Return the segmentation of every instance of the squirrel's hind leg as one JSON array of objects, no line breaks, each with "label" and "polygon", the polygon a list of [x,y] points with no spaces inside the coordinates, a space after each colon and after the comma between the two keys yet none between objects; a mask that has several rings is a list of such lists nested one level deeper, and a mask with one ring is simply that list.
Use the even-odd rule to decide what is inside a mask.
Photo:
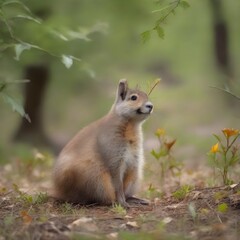
[{"label": "squirrel's hind leg", "polygon": [[114,188],[112,184],[112,182],[110,174],[107,172],[105,171],[101,173],[97,182],[97,184],[94,198],[96,201],[98,203],[106,205],[110,205],[114,203],[116,200],[116,196]]}]

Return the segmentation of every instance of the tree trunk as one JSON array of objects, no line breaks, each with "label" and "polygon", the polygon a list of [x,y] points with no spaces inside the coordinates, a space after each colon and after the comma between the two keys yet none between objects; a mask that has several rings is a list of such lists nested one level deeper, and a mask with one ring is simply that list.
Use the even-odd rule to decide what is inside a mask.
[{"label": "tree trunk", "polygon": [[42,114],[43,107],[44,97],[47,85],[49,81],[49,71],[48,67],[41,65],[30,65],[25,68],[25,78],[30,80],[30,82],[25,84],[24,89],[25,102],[24,103],[24,108],[26,112],[29,116],[31,120],[30,124],[25,118],[21,118],[21,122],[14,136],[14,141],[21,141],[36,146],[42,146],[53,147],[51,142],[46,135],[44,130],[43,119],[43,112]]},{"label": "tree trunk", "polygon": [[215,46],[215,57],[217,65],[219,69],[224,75],[224,80],[223,85],[225,85],[225,87],[230,87],[233,76],[233,73],[229,53],[229,35],[228,33],[227,24],[224,18],[223,13],[222,1],[220,0],[210,0],[211,10],[212,8],[213,20],[214,44]]}]

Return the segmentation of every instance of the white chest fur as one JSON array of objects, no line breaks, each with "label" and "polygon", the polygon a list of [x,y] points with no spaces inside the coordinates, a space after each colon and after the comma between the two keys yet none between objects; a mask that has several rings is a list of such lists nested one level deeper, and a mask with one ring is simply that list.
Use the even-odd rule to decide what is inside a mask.
[{"label": "white chest fur", "polygon": [[129,143],[125,149],[123,153],[123,157],[121,167],[121,174],[119,174],[123,177],[125,173],[128,169],[135,169],[138,173],[138,177],[141,178],[142,176],[142,170],[144,162],[143,148],[142,139],[142,134],[140,133],[138,137],[138,141],[136,145],[134,146],[133,146]]}]

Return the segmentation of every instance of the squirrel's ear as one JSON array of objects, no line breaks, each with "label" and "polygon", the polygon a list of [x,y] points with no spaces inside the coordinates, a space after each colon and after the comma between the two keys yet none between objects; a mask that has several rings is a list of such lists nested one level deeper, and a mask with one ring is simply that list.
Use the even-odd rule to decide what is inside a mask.
[{"label": "squirrel's ear", "polygon": [[117,97],[116,97],[117,99],[115,100],[119,101],[119,100],[123,101],[126,97],[128,89],[128,87],[127,80],[125,79],[121,79],[119,82],[117,93]]}]

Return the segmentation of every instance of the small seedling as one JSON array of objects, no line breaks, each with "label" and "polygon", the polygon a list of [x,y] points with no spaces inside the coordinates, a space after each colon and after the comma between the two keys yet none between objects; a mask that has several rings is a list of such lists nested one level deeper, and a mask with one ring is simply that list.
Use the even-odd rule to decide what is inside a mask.
[{"label": "small seedling", "polygon": [[37,194],[33,196],[33,204],[43,204],[47,202],[48,201],[48,197],[47,193],[43,192],[41,192],[37,193]]},{"label": "small seedling", "polygon": [[159,144],[158,150],[152,149],[151,154],[160,165],[161,170],[160,173],[160,177],[161,183],[163,186],[167,173],[171,173],[171,175],[175,177],[181,175],[182,166],[181,162],[176,161],[172,154],[172,149],[175,144],[176,140],[177,139],[169,140],[169,139],[166,135],[166,133],[164,129],[160,128],[156,130],[155,135],[157,137]]},{"label": "small seedling", "polygon": [[150,184],[146,192],[147,199],[148,198],[152,199],[156,198],[160,198],[163,197],[163,193],[158,190],[158,189],[153,186],[153,184]]},{"label": "small seedling", "polygon": [[127,211],[126,213],[126,209],[119,204],[115,203],[116,204],[113,204],[111,211],[117,214],[122,215],[126,215]]},{"label": "small seedling", "polygon": [[229,207],[228,206],[226,203],[221,203],[223,204],[219,204],[217,207],[217,211],[221,213],[226,213],[227,212]]},{"label": "small seedling", "polygon": [[216,202],[218,202],[224,199],[225,198],[227,198],[229,194],[227,191],[218,191],[220,192],[216,192],[214,195],[214,198]]},{"label": "small seedling", "polygon": [[212,135],[217,139],[217,143],[211,147],[211,149],[209,153],[208,154],[210,158],[210,162],[212,165],[214,169],[214,176],[215,174],[215,169],[218,170],[221,175],[222,179],[224,185],[229,185],[233,183],[233,182],[230,178],[230,171],[232,171],[234,166],[236,166],[236,164],[240,162],[240,155],[239,153],[240,147],[237,143],[237,139],[239,138],[240,134],[240,130],[236,129],[232,129],[226,128],[222,130],[224,137],[223,139],[219,136],[215,134]]},{"label": "small seedling", "polygon": [[25,205],[37,205],[42,204],[47,202],[48,198],[48,197],[47,193],[41,192],[40,192],[35,195],[31,195],[24,192],[20,190],[17,184],[13,184],[13,188],[16,193],[17,193],[17,199],[23,203]]},{"label": "small seedling", "polygon": [[185,198],[190,191],[191,191],[192,187],[188,185],[183,185],[182,187],[175,191],[172,195],[175,199],[180,200],[186,199]]},{"label": "small seedling", "polygon": [[63,214],[73,214],[75,211],[72,205],[72,204],[66,202],[62,204],[61,203],[60,209]]}]

